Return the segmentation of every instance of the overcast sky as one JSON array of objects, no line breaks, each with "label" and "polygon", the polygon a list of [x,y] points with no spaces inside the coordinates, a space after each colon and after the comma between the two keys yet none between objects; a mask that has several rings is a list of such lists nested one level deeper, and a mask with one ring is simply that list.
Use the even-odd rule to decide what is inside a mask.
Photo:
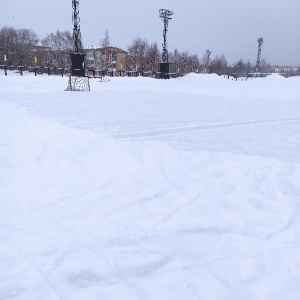
[{"label": "overcast sky", "polygon": [[[211,57],[224,54],[231,65],[241,58],[246,61],[255,62],[257,53],[257,38],[264,37],[264,42],[262,50],[262,57],[272,64],[287,65],[300,65],[300,0],[182,0],[117,0],[113,1],[95,0],[80,0],[81,30],[84,46],[97,46],[107,28],[112,44],[126,50],[134,38],[139,36],[151,42],[157,42],[161,49],[163,24],[159,17],[159,9],[163,8],[175,12],[169,25],[168,44],[171,51],[177,47],[180,51],[187,51],[192,54],[198,54],[200,59],[208,48],[213,51]],[[72,30],[72,0],[0,0],[0,28],[7,26],[32,29],[36,32],[40,39],[57,30]]]}]

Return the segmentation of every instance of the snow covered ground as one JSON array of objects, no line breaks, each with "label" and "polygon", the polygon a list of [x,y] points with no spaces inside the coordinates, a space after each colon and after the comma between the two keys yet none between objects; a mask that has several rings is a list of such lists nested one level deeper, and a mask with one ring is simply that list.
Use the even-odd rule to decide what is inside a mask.
[{"label": "snow covered ground", "polygon": [[99,299],[146,300],[224,300],[240,299],[247,300],[300,300],[300,77],[287,79],[276,75],[245,81],[234,81],[214,75],[192,75],[167,81],[144,78],[111,78],[110,82],[91,81],[91,92],[66,92],[67,78],[26,74],[22,77],[12,73],[7,76],[0,72],[0,299],[89,300]]}]

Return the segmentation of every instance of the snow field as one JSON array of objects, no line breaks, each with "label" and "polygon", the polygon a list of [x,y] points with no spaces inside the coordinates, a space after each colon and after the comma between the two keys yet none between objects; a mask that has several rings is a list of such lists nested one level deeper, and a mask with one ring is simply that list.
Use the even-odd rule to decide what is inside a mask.
[{"label": "snow field", "polygon": [[249,81],[237,82],[211,75],[190,75],[183,78],[165,81],[142,78],[114,78],[108,83],[91,82],[91,93],[65,93],[67,78],[41,76],[35,78],[28,74],[22,78],[11,75],[0,79],[0,299],[235,299],[299,299],[300,269],[299,212],[300,144],[299,123],[299,78],[286,79],[275,76]]}]

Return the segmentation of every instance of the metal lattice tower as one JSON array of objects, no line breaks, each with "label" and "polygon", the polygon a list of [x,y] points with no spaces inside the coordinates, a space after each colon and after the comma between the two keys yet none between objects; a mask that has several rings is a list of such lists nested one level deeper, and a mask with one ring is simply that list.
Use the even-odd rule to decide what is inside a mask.
[{"label": "metal lattice tower", "polygon": [[207,60],[207,66],[205,67],[208,67],[210,62],[210,56],[212,52],[211,50],[206,50]]},{"label": "metal lattice tower", "polygon": [[172,19],[171,17],[173,14],[173,12],[168,10],[162,9],[159,10],[159,15],[162,20],[164,24],[163,36],[162,53],[162,62],[168,62],[168,50],[167,48],[168,44],[167,40],[168,24],[171,19]]},{"label": "metal lattice tower", "polygon": [[79,0],[72,0],[73,15],[72,16],[73,26],[73,30],[74,48],[74,52],[77,53],[81,53],[82,49],[81,40],[80,26],[79,7]]},{"label": "metal lattice tower", "polygon": [[73,12],[72,16],[73,26],[73,32],[74,46],[73,53],[71,53],[71,75],[74,76],[80,76],[84,77],[85,75],[85,54],[82,53],[81,35],[80,30],[79,6],[79,0],[72,0],[72,4]]},{"label": "metal lattice tower", "polygon": [[256,67],[256,71],[257,73],[260,69],[260,65],[261,53],[262,45],[264,42],[263,38],[258,38],[257,43],[258,41],[258,49],[257,60]]}]

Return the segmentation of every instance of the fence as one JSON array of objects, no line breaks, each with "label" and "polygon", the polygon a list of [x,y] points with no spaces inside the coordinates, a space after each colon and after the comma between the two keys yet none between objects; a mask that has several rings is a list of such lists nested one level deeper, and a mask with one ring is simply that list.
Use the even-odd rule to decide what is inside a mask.
[{"label": "fence", "polygon": [[[5,67],[9,71],[13,71],[22,75],[23,75],[23,72],[34,72],[37,76],[37,74],[58,75],[62,76],[66,75],[70,75],[70,70],[65,68],[59,67],[56,68],[44,66],[10,66],[0,65],[0,69],[5,70]],[[91,76],[98,77],[96,76],[104,77],[105,75],[111,77],[139,77],[160,78],[160,72],[150,71],[141,72],[139,71],[127,71],[123,70],[115,71],[109,71],[107,72],[100,70],[87,69],[86,72],[86,76]],[[184,76],[186,74],[178,73],[168,73],[168,78],[175,78]]]},{"label": "fence", "polygon": [[7,71],[12,71],[16,73],[20,73],[22,75],[23,72],[32,72],[38,74],[58,75],[62,76],[67,75],[70,73],[68,69],[62,68],[40,67],[41,66],[36,67],[30,66],[10,66],[0,65],[0,69],[5,70],[5,67]]}]

